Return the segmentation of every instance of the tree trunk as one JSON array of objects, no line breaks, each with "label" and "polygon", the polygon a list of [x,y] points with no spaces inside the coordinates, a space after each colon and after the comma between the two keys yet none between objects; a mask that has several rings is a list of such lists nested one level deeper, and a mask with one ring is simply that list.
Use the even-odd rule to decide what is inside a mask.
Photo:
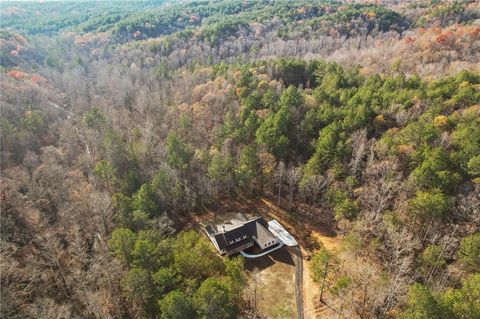
[{"label": "tree trunk", "polygon": [[329,263],[328,261],[325,267],[325,270],[324,275],[322,280],[322,284],[321,289],[319,301],[322,302],[323,302],[323,295],[325,284],[326,279],[328,272],[328,267]]}]

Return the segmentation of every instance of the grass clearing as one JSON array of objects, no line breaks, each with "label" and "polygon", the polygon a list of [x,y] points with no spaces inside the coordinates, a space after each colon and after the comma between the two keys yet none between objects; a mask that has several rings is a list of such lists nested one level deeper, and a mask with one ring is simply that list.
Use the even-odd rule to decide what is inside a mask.
[{"label": "grass clearing", "polygon": [[256,285],[256,302],[257,308],[265,317],[275,319],[288,319],[296,317],[295,294],[295,268],[293,260],[286,249],[282,248],[266,256],[255,259],[246,259],[246,267],[249,273],[249,284],[253,292]]}]

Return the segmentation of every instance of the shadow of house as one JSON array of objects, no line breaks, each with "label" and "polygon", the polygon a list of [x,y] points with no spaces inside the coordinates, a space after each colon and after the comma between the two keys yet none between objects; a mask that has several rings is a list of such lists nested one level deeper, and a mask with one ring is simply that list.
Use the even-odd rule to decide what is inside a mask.
[{"label": "shadow of house", "polygon": [[245,261],[245,269],[249,271],[253,271],[254,269],[263,270],[272,266],[276,263],[283,263],[288,265],[295,266],[294,261],[288,249],[285,246],[277,250],[276,250],[269,254],[261,257],[252,259],[246,258]]}]

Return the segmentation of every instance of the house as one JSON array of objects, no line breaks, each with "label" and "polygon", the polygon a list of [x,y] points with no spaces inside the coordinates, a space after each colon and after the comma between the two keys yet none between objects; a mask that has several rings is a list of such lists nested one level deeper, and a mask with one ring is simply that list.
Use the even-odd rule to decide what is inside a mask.
[{"label": "house", "polygon": [[210,224],[205,227],[205,231],[217,250],[222,254],[231,255],[242,251],[255,245],[255,244],[263,250],[276,245],[280,242],[278,238],[270,232],[268,223],[263,218],[258,216],[247,220],[233,219],[226,223],[218,225]]}]

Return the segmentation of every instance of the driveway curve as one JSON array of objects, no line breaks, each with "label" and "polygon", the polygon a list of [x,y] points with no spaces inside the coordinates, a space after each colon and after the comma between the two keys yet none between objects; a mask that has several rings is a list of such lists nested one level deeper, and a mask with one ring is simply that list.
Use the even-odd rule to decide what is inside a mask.
[{"label": "driveway curve", "polygon": [[282,242],[280,242],[278,246],[272,249],[259,254],[249,254],[243,251],[240,251],[240,253],[243,257],[248,258],[256,258],[264,256],[274,251],[279,249],[284,246],[284,243]]}]

